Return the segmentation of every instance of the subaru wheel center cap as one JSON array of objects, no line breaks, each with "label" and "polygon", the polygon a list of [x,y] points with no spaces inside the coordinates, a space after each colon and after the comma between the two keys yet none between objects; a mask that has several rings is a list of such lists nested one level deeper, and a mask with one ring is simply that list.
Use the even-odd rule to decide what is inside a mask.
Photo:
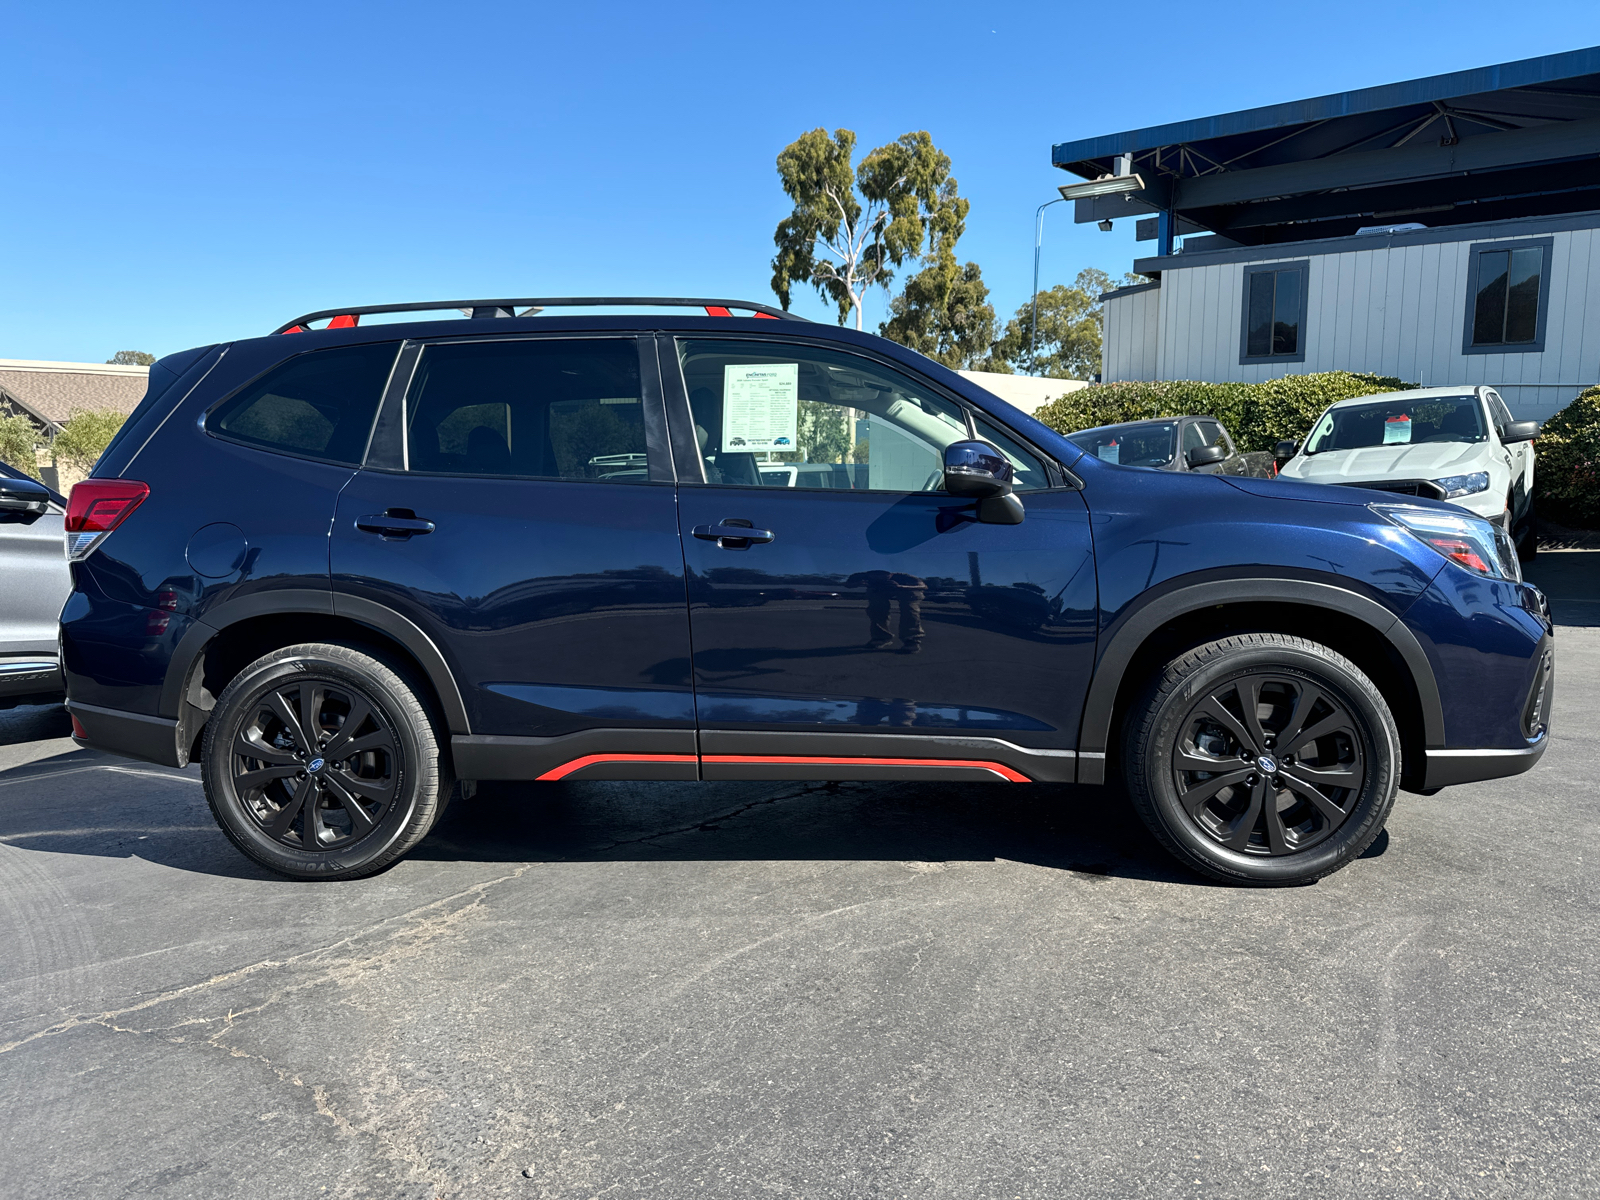
[{"label": "subaru wheel center cap", "polygon": [[319,757],[312,760],[308,765],[308,770],[312,772],[318,772],[324,767],[324,759]]},{"label": "subaru wheel center cap", "polygon": [[1278,765],[1275,759],[1269,756],[1260,756],[1257,761],[1258,768],[1265,774],[1276,774]]}]

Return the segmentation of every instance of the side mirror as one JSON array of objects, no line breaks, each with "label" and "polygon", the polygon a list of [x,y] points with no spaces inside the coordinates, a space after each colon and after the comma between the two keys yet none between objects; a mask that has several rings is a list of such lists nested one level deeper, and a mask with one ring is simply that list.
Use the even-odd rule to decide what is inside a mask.
[{"label": "side mirror", "polygon": [[1011,462],[992,445],[979,441],[961,441],[949,445],[944,452],[943,482],[949,495],[978,500],[977,518],[980,523],[1020,524],[1024,515],[1022,503],[1013,493],[1014,471]]},{"label": "side mirror", "polygon": [[1223,462],[1229,457],[1227,449],[1221,445],[1195,447],[1186,453],[1186,463],[1191,470]]},{"label": "side mirror", "polygon": [[43,484],[31,479],[16,479],[0,476],[0,511],[39,514],[48,512],[51,498],[50,490]]},{"label": "side mirror", "polygon": [[1531,441],[1538,435],[1540,428],[1540,423],[1536,421],[1517,421],[1506,424],[1501,433],[1500,439],[1503,444],[1508,444]]},{"label": "side mirror", "polygon": [[1280,464],[1287,461],[1295,455],[1299,448],[1299,443],[1289,440],[1281,440],[1275,445],[1274,458]]}]

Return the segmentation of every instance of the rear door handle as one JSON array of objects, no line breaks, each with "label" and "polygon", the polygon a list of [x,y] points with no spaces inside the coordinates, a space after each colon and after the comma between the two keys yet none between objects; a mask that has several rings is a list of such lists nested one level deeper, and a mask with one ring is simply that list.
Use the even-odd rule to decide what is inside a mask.
[{"label": "rear door handle", "polygon": [[750,522],[740,519],[726,519],[717,525],[700,525],[693,528],[693,536],[699,539],[715,541],[719,548],[735,550],[744,550],[754,543],[764,544],[774,541],[774,534],[770,531],[753,528]]},{"label": "rear door handle", "polygon": [[410,509],[388,509],[384,513],[357,517],[355,526],[360,530],[379,534],[386,538],[408,539],[412,536],[430,533],[437,527],[433,521],[417,518]]}]

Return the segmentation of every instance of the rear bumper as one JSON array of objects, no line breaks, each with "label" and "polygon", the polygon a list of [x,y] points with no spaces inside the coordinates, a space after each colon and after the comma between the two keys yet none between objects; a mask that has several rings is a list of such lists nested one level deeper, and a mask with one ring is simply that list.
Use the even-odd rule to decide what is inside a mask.
[{"label": "rear bumper", "polygon": [[1426,777],[1421,790],[1429,791],[1458,784],[1477,782],[1513,776],[1530,770],[1543,755],[1548,746],[1549,736],[1544,733],[1536,744],[1520,749],[1459,749],[1426,751]]},{"label": "rear bumper", "polygon": [[64,697],[64,683],[59,664],[52,658],[34,656],[23,659],[0,660],[0,709],[25,704],[45,704],[59,702]]},{"label": "rear bumper", "polygon": [[73,718],[75,742],[85,747],[172,767],[183,766],[178,753],[178,724],[176,720],[111,709],[68,700],[66,707]]}]

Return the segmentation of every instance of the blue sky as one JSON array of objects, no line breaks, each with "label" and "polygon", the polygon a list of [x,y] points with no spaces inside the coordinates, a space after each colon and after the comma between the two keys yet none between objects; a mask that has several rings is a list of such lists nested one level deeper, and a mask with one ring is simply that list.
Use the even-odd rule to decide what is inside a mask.
[{"label": "blue sky", "polygon": [[[788,209],[773,168],[776,152],[806,128],[849,126],[866,148],[922,128],[949,154],[972,211],[960,254],[979,263],[1003,315],[1026,301],[1032,269],[1032,213],[1066,177],[1048,165],[1052,142],[1570,49],[1600,43],[1600,5],[1585,3],[1290,4],[1237,2],[1225,14],[1165,3],[844,5],[701,4],[5,4],[8,58],[0,109],[0,357],[101,361],[120,348],[157,352],[266,332],[295,313],[346,303],[532,294],[702,294],[770,300],[771,230]],[[1042,283],[1063,282],[1090,264],[1120,275],[1136,254],[1131,220],[1109,234],[1074,224],[1061,204],[1047,214]],[[796,310],[829,321],[832,310],[806,291]],[[869,297],[869,329],[883,318],[887,295]]]}]

